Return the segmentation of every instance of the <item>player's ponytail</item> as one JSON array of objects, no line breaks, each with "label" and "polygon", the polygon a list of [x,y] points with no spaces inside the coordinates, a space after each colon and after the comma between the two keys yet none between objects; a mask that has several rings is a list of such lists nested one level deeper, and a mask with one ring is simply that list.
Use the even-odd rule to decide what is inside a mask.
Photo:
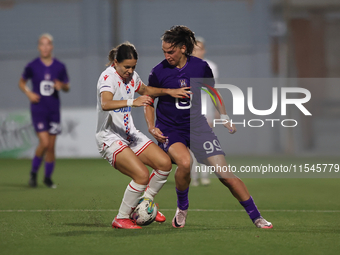
[{"label": "player's ponytail", "polygon": [[191,31],[188,27],[181,25],[177,25],[179,26],[173,26],[162,35],[161,40],[167,43],[169,43],[173,45],[173,46],[180,47],[184,45],[186,46],[186,54],[191,55],[195,45],[197,44],[194,33],[195,32]]},{"label": "player's ponytail", "polygon": [[126,59],[138,59],[138,54],[134,45],[128,42],[125,42],[110,50],[108,57],[109,61],[109,63],[107,63],[107,66],[112,65],[115,59],[116,59],[118,63],[120,63]]}]

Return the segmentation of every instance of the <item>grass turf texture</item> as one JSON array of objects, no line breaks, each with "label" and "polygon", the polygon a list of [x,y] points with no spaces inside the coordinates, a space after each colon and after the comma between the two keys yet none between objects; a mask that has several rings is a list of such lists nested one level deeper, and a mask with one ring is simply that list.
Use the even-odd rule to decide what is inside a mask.
[{"label": "grass turf texture", "polygon": [[[186,226],[182,229],[175,229],[170,225],[176,209],[175,185],[172,172],[168,181],[156,198],[155,202],[159,203],[161,212],[168,218],[164,224],[153,223],[140,230],[111,229],[111,222],[116,214],[129,179],[110,167],[104,159],[57,159],[56,170],[53,179],[58,186],[56,190],[48,189],[42,182],[44,169],[40,169],[38,188],[28,188],[30,160],[0,159],[0,254],[150,254],[151,252],[164,255],[169,254],[339,254],[340,220],[340,179],[303,179],[263,178],[243,179],[264,217],[273,223],[274,228],[267,230],[255,228],[242,208],[225,187],[216,179],[212,179],[212,184],[207,187],[190,187],[190,208]],[[231,163],[235,165],[254,165],[264,163],[280,164],[293,162],[298,164],[313,163],[338,163],[336,158],[296,158],[274,157],[231,157]]]}]

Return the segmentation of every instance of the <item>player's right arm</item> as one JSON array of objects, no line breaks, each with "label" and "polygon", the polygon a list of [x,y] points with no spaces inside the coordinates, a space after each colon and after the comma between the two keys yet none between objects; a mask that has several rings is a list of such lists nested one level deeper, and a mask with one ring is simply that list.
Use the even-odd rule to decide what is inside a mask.
[{"label": "player's right arm", "polygon": [[[155,110],[153,102],[152,104],[148,105],[144,107],[144,114],[147,124],[149,133],[159,142],[163,143],[166,142],[167,137],[164,136],[160,129],[155,127]],[[153,68],[150,74],[148,79],[149,83],[147,87],[153,87],[160,88],[161,86],[155,73]],[[151,98],[154,100],[155,96]]]},{"label": "player's right arm", "polygon": [[26,85],[26,81],[25,79],[21,77],[19,81],[19,87],[23,93],[27,96],[31,103],[38,103],[40,100],[40,96],[37,94],[31,91]]},{"label": "player's right arm", "polygon": [[163,135],[163,134],[160,129],[155,127],[155,112],[154,105],[152,104],[150,105],[146,105],[144,108],[144,114],[147,124],[149,133],[159,142],[164,143],[166,142],[167,137]]},{"label": "player's right arm", "polygon": [[101,92],[101,104],[102,110],[107,111],[114,110],[130,106],[135,107],[145,106],[149,104],[152,104],[152,100],[151,97],[145,95],[145,96],[138,97],[137,99],[129,99],[133,101],[125,100],[113,100],[113,96],[115,95],[108,91],[105,91]]},{"label": "player's right arm", "polygon": [[136,92],[139,93],[141,95],[148,95],[156,97],[161,96],[169,95],[175,98],[190,98],[191,91],[189,91],[190,87],[180,88],[175,89],[157,88],[149,86],[146,86],[143,82],[139,90]]}]

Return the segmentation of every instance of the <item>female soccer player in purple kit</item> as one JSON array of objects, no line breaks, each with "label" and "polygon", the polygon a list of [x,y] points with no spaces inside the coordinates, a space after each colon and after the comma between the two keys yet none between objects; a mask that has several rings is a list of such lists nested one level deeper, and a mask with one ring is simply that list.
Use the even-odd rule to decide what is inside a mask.
[{"label": "female soccer player in purple kit", "polygon": [[[216,107],[221,115],[221,119],[228,119],[223,100],[219,100],[215,92],[212,72],[208,64],[204,61],[191,55],[196,42],[194,34],[190,29],[184,26],[174,26],[162,35],[162,48],[165,58],[161,63],[154,67],[149,76],[149,86],[165,88],[191,87],[192,95],[191,99],[178,99],[167,96],[159,97],[156,114],[158,119],[154,122],[154,106],[146,106],[145,115],[149,131],[157,140],[160,146],[178,166],[175,175],[177,199],[177,210],[172,222],[173,227],[178,228],[184,227],[186,220],[189,204],[188,195],[190,180],[190,155],[188,147],[192,150],[199,163],[203,163],[209,166],[220,167],[224,170],[228,168],[224,153],[216,136],[201,113],[201,97],[200,88],[206,80],[210,81],[208,87],[214,95],[217,103]],[[272,224],[263,218],[257,208],[244,183],[231,172],[216,172],[219,179],[230,191],[245,209],[255,226],[261,228],[273,228]],[[236,133],[236,127],[228,122],[225,126],[231,134]],[[192,78],[202,78],[200,82],[193,82]]]},{"label": "female soccer player in purple kit", "polygon": [[[44,34],[39,37],[38,44],[38,48],[40,56],[27,64],[21,77],[19,83],[20,88],[28,98],[30,102],[30,106],[32,122],[39,139],[39,143],[36,149],[32,163],[31,176],[28,184],[32,187],[37,187],[37,173],[45,154],[45,175],[44,182],[47,187],[56,189],[56,185],[52,182],[51,177],[54,170],[55,162],[55,149],[56,135],[61,132],[60,119],[60,110],[59,91],[62,90],[66,92],[69,91],[69,81],[65,65],[52,56],[53,48],[53,37],[49,34]],[[32,83],[32,90],[25,85],[29,79]]]}]

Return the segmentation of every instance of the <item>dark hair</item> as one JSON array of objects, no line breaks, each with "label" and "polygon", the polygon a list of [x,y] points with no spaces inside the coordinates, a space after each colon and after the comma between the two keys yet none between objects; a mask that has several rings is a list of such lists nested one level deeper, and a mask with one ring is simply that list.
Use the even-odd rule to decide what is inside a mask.
[{"label": "dark hair", "polygon": [[190,55],[193,51],[194,47],[197,43],[194,34],[195,33],[188,28],[188,27],[181,25],[176,25],[178,26],[173,26],[162,35],[161,40],[167,43],[169,43],[173,45],[173,46],[180,47],[184,45],[186,46],[186,54]]},{"label": "dark hair", "polygon": [[112,63],[115,59],[120,63],[126,59],[138,59],[138,54],[134,45],[129,42],[125,42],[121,44],[110,50],[108,57],[109,61],[110,62],[106,65],[111,65]]}]

